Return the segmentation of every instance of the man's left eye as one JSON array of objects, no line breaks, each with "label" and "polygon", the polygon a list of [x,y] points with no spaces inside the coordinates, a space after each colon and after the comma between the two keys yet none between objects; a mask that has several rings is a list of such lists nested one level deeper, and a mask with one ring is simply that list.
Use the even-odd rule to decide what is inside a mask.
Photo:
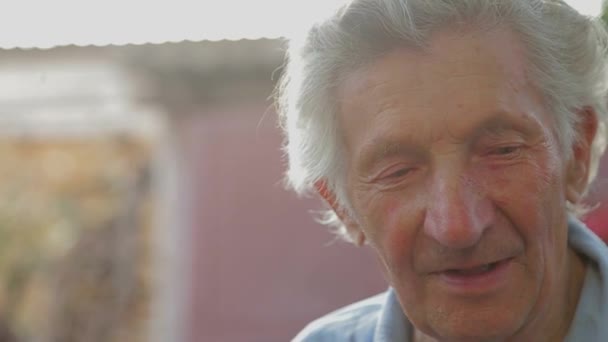
[{"label": "man's left eye", "polygon": [[496,149],[493,151],[495,154],[504,155],[513,153],[517,151],[519,147],[517,146],[504,146],[506,147],[501,147]]},{"label": "man's left eye", "polygon": [[517,145],[510,145],[508,146],[503,146],[492,149],[489,154],[491,155],[498,156],[513,156],[517,154],[521,150],[521,146]]}]

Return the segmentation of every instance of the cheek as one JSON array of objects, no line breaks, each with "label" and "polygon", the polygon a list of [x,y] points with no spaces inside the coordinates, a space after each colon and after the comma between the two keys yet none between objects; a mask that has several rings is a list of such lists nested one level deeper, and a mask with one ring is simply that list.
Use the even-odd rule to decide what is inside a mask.
[{"label": "cheek", "polygon": [[414,243],[416,236],[416,217],[418,216],[414,205],[415,201],[408,201],[403,199],[403,193],[401,196],[385,195],[380,199],[374,202],[373,206],[368,207],[367,221],[364,228],[371,244],[374,248],[385,267],[386,275],[389,279],[398,277],[397,273],[401,273],[408,270],[408,265],[412,264],[410,256],[414,248]]},{"label": "cheek", "polygon": [[374,246],[378,249],[385,249],[387,244],[393,241],[393,235],[400,232],[399,226],[401,221],[402,203],[396,197],[392,196],[381,195],[374,199],[365,202],[358,208],[365,208],[360,212],[364,212],[363,228],[367,237]]},{"label": "cheek", "polygon": [[523,209],[534,210],[538,210],[540,205],[546,204],[546,200],[551,198],[561,189],[559,171],[554,162],[538,158],[538,160],[531,160],[511,167],[499,169],[495,168],[484,169],[477,175],[478,179],[484,180],[484,187],[497,205],[519,206]]},{"label": "cheek", "polygon": [[401,221],[402,203],[398,199],[392,198],[388,198],[384,204],[384,208],[382,208],[382,213],[386,221],[385,226],[388,232],[395,231],[399,231],[400,221]]},{"label": "cheek", "polygon": [[553,162],[539,158],[537,160],[519,165],[500,171],[489,172],[483,175],[479,175],[480,179],[485,179],[485,187],[495,206],[497,211],[501,212],[514,226],[517,231],[529,245],[544,244],[557,229],[553,229],[565,212],[565,200],[563,196],[563,184],[559,167]]}]

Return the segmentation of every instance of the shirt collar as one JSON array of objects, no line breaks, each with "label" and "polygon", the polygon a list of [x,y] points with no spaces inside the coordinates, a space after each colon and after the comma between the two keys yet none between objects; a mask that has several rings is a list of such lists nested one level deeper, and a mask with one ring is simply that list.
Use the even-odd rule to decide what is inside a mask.
[{"label": "shirt collar", "polygon": [[374,336],[374,342],[409,341],[412,331],[412,327],[404,313],[396,296],[394,289],[390,288],[388,292],[380,314]]}]

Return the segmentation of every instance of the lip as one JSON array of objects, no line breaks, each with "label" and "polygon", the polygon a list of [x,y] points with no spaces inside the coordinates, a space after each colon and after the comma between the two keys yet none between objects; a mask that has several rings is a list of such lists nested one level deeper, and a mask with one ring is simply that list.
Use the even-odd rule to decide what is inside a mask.
[{"label": "lip", "polygon": [[509,258],[497,262],[495,266],[490,270],[481,274],[469,275],[461,275],[445,271],[436,273],[441,284],[450,292],[461,295],[484,295],[495,291],[501,288],[509,280],[508,273],[511,267],[513,258]]}]

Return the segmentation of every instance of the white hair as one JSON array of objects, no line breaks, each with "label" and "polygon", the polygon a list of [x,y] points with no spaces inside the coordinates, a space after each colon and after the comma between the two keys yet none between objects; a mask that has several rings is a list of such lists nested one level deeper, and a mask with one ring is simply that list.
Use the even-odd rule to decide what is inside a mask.
[{"label": "white hair", "polygon": [[[432,33],[447,26],[465,25],[481,30],[487,30],[498,26],[507,27],[516,33],[525,48],[531,82],[543,95],[550,111],[554,114],[561,147],[569,159],[572,144],[579,138],[575,126],[578,122],[577,110],[592,107],[599,118],[598,132],[592,147],[588,187],[596,175],[600,159],[606,146],[607,94],[608,90],[607,63],[608,36],[600,19],[583,16],[560,0],[351,0],[327,17],[311,26],[301,37],[290,39],[285,71],[277,95],[281,123],[285,134],[285,151],[288,156],[288,169],[286,177],[289,186],[301,194],[311,192],[319,181],[325,182],[327,188],[335,194],[337,202],[346,210],[351,210],[345,192],[345,163],[343,159],[343,148],[336,114],[335,89],[345,75],[399,47],[423,48]],[[328,215],[325,223],[336,225],[338,232],[348,239],[345,229],[335,215]],[[570,204],[569,210],[574,213],[576,204]]]}]

